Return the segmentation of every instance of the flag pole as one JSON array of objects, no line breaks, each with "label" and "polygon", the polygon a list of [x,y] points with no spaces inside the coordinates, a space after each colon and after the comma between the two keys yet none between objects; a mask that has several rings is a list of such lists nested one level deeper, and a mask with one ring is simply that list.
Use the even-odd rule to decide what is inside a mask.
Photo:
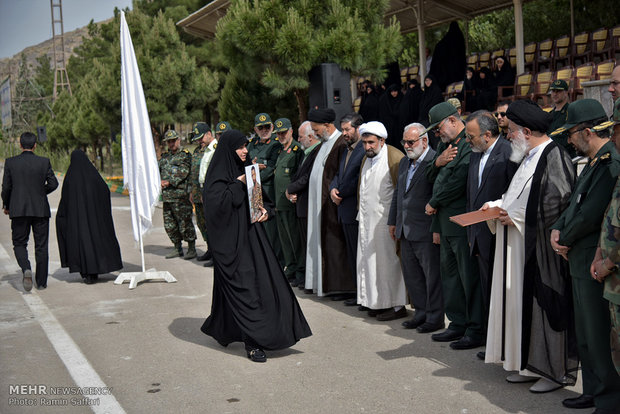
[{"label": "flag pole", "polygon": [[141,228],[141,220],[138,220],[139,236],[140,247],[141,257],[142,272],[145,272],[145,260],[144,256],[143,239]]}]

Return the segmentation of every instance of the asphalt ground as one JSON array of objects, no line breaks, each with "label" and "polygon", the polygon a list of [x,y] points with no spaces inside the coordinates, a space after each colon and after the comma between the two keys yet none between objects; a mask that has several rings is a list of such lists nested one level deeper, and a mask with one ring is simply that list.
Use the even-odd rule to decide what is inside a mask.
[{"label": "asphalt ground", "polygon": [[[163,228],[161,207],[155,210],[153,227],[144,239],[146,267],[169,271],[177,278],[177,283],[143,282],[134,290],[113,283],[118,273],[102,275],[96,285],[83,284],[80,276],[60,267],[54,221],[61,188],[49,195],[52,211],[49,248],[50,264],[47,290],[23,292],[21,272],[13,256],[9,218],[0,217],[0,413],[394,413],[534,413],[591,412],[564,409],[560,400],[579,395],[582,383],[547,394],[533,394],[528,391],[529,384],[510,384],[505,381],[506,373],[501,367],[478,360],[475,354],[483,348],[456,352],[446,343],[433,343],[428,335],[401,328],[403,319],[381,323],[352,307],[293,289],[314,334],[289,349],[267,353],[267,364],[251,363],[240,342],[224,348],[198,330],[210,311],[213,274],[211,268],[204,268],[200,262],[164,258],[172,246]],[[133,240],[128,197],[111,193],[114,221],[126,272],[141,271],[140,250]],[[200,236],[197,245],[200,254],[207,248]],[[33,240],[28,244],[34,269]]]}]

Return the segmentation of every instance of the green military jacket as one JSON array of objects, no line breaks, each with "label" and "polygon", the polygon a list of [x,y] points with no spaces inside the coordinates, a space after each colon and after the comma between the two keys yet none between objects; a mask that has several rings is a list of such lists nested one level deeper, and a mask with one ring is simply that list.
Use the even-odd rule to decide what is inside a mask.
[{"label": "green military jacket", "polygon": [[169,181],[170,185],[162,190],[162,197],[164,202],[172,202],[188,198],[189,186],[189,182],[188,178],[190,174],[191,168],[192,156],[187,149],[180,149],[175,153],[167,152],[162,155],[159,161],[159,167],[161,179]]},{"label": "green military jacket", "polygon": [[560,134],[553,136],[550,135],[551,133],[566,124],[567,117],[567,113],[569,104],[568,103],[560,110],[556,112],[555,107],[550,113],[552,116],[552,122],[547,132],[550,137],[556,142],[566,149],[572,158],[576,157],[576,152],[573,146],[568,143],[568,133],[569,132],[565,131]]},{"label": "green military jacket", "polygon": [[[466,229],[450,221],[449,217],[466,212],[466,197],[467,179],[471,152],[471,148],[465,139],[465,129],[449,144],[441,142],[438,145],[435,158],[428,165],[426,169],[427,178],[433,183],[433,192],[429,203],[431,207],[437,209],[437,213],[433,217],[430,231],[440,233],[444,236],[466,236]],[[456,157],[443,167],[439,168],[435,165],[435,161],[450,144],[458,149]]]},{"label": "green military jacket", "polygon": [[604,216],[606,208],[609,204],[620,169],[620,158],[612,142],[608,142],[599,150],[595,156],[584,168],[578,178],[569,202],[568,206],[550,229],[560,231],[559,245],[571,247],[568,254],[571,275],[576,278],[591,279],[589,270],[594,257],[600,233],[600,224]]},{"label": "green military jacket", "polygon": [[277,210],[282,211],[293,211],[297,207],[286,198],[285,193],[287,187],[303,160],[305,152],[301,149],[301,145],[293,139],[287,150],[282,148],[277,158],[274,173],[275,195],[275,205]]},{"label": "green military jacket", "polygon": [[[603,258],[608,258],[617,265],[620,265],[620,179],[617,179],[612,198],[602,223],[599,243],[600,245]],[[616,270],[605,278],[604,294],[604,298],[616,305],[620,305],[620,271]]]},{"label": "green military jacket", "polygon": [[200,188],[199,177],[200,165],[205,152],[207,146],[203,146],[199,144],[195,149],[192,155],[191,165],[191,169],[190,174],[188,179],[190,187],[190,192],[194,203],[202,203],[202,196]]},{"label": "green military jacket", "polygon": [[265,164],[266,168],[260,171],[261,182],[263,189],[272,200],[275,198],[274,187],[274,173],[277,159],[282,146],[275,136],[273,134],[272,137],[264,143],[261,143],[259,137],[255,137],[249,141],[247,147],[250,159],[251,160],[257,159],[257,164]]}]

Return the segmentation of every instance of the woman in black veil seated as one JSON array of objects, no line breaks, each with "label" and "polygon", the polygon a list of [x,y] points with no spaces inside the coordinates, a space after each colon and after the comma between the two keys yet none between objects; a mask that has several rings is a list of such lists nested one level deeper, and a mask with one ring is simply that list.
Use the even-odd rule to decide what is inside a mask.
[{"label": "woman in black veil seated", "polygon": [[[312,334],[300,307],[272,249],[261,224],[250,224],[249,206],[244,167],[250,163],[247,157],[247,138],[238,130],[231,130],[222,134],[207,173],[203,195],[203,199],[207,231],[211,236],[210,241],[214,262],[214,278],[211,314],[201,327],[202,332],[213,337],[223,346],[239,341],[244,342],[248,357],[254,362],[266,362],[266,356],[262,349],[275,350],[290,347],[301,339]],[[259,222],[265,221],[274,214],[268,199],[264,197],[265,207]]]},{"label": "woman in black veil seated", "polygon": [[116,237],[111,209],[110,190],[102,177],[83,151],[79,150],[74,150],[71,155],[70,165],[64,178],[61,197],[56,216],[56,228],[61,267],[68,267],[70,272],[79,272],[87,285],[96,282],[99,274],[104,274],[123,268],[119,244]]}]

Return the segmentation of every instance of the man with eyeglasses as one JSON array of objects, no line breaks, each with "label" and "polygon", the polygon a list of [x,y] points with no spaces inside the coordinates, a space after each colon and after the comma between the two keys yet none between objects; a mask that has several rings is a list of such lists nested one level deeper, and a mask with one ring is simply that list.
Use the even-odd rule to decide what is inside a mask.
[{"label": "man with eyeglasses", "polygon": [[499,102],[496,108],[494,115],[497,120],[500,129],[499,138],[507,139],[508,119],[506,116],[506,112],[511,101],[504,100]]},{"label": "man with eyeglasses", "polygon": [[610,321],[609,304],[604,298],[604,286],[602,282],[607,274],[615,271],[616,264],[600,266],[594,271],[594,279],[590,274],[590,266],[595,258],[595,253],[600,234],[600,225],[612,196],[620,169],[620,158],[609,138],[613,121],[609,121],[602,105],[594,99],[582,99],[570,104],[566,123],[553,134],[567,132],[568,142],[574,146],[578,154],[588,158],[588,163],[578,178],[567,208],[551,228],[550,242],[556,253],[568,260],[572,282],[573,301],[578,350],[583,373],[583,393],[580,397],[564,399],[563,405],[569,408],[584,408],[595,407],[601,410],[612,410],[620,408],[620,379],[612,361],[609,338],[610,332]]},{"label": "man with eyeglasses", "polygon": [[401,266],[404,280],[415,314],[413,318],[402,322],[404,329],[415,329],[420,333],[434,332],[445,327],[445,320],[441,279],[439,268],[440,264],[439,239],[435,240],[430,230],[432,218],[425,214],[425,207],[432,195],[433,185],[425,175],[425,168],[434,159],[436,152],[428,145],[428,137],[422,124],[414,123],[405,126],[402,143],[406,156],[401,159],[388,218],[389,233],[392,239],[400,241],[401,253]]},{"label": "man with eyeglasses", "polygon": [[[257,135],[256,137],[250,140],[247,146],[249,158],[259,166],[261,183],[263,190],[272,202],[275,202],[274,173],[278,156],[282,146],[273,134],[274,127],[270,117],[267,113],[258,113],[255,118],[255,125],[254,129]],[[279,239],[276,220],[268,220],[263,223],[268,239],[281,265],[284,267],[284,260]]]},{"label": "man with eyeglasses", "polygon": [[554,135],[552,133],[565,124],[567,117],[569,101],[568,94],[568,85],[566,81],[562,80],[556,80],[549,87],[551,99],[554,105],[552,110],[550,113],[552,116],[552,122],[547,133],[552,139],[564,147],[569,153],[572,159],[577,155],[573,146],[568,143],[568,138],[566,132],[558,133]]},{"label": "man with eyeglasses", "polygon": [[[467,118],[465,138],[472,150],[469,167],[467,191],[467,211],[475,211],[480,209],[486,201],[499,199],[507,189],[518,165],[510,160],[511,148],[509,141],[499,138],[499,126],[495,118],[489,112],[481,110],[473,113]],[[488,318],[491,289],[491,283],[495,245],[495,235],[491,233],[487,224],[483,222],[466,227],[471,255],[476,258],[479,267],[485,326]],[[484,359],[484,351],[478,353],[479,359]]]},{"label": "man with eyeglasses", "polygon": [[436,158],[426,168],[427,179],[434,183],[432,196],[425,208],[426,214],[432,216],[431,230],[440,234],[440,270],[443,287],[445,310],[450,324],[444,332],[432,335],[432,340],[440,342],[450,342],[451,349],[471,349],[484,345],[484,328],[482,294],[477,263],[470,255],[466,229],[450,221],[450,217],[466,213],[466,191],[471,149],[465,138],[465,126],[453,106],[445,101],[432,107],[429,113],[430,126],[425,132],[434,129],[441,140],[438,146]]}]

